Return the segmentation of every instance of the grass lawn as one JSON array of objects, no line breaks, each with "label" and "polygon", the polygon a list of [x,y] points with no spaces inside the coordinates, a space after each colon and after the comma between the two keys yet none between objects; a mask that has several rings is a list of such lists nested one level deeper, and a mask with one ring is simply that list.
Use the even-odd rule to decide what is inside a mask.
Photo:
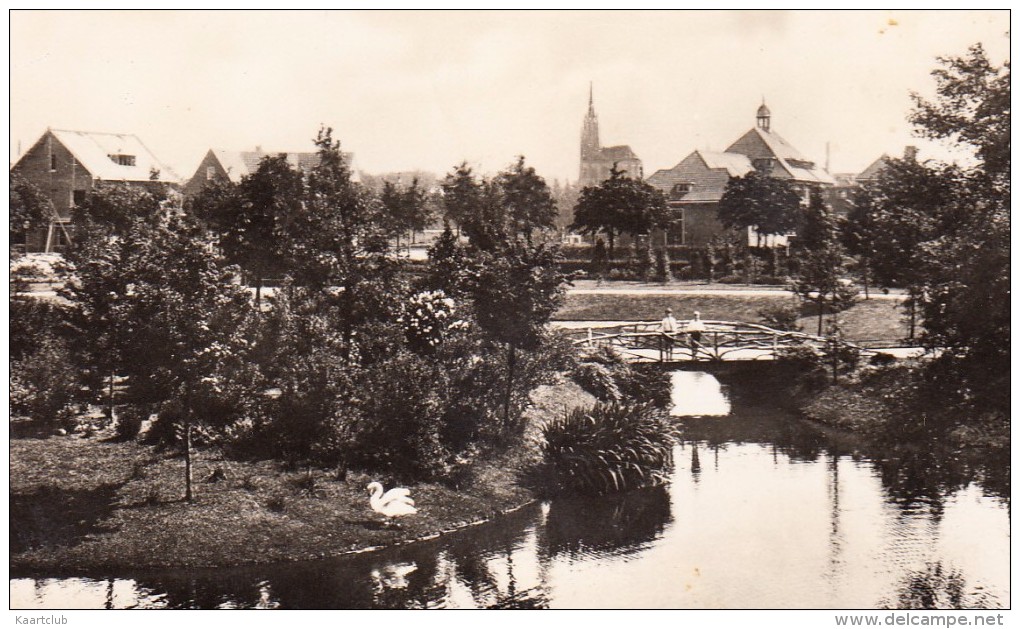
[{"label": "grass lawn", "polygon": [[[666,308],[671,307],[677,319],[690,319],[695,311],[699,311],[703,319],[761,323],[760,311],[768,306],[786,303],[797,303],[791,292],[775,291],[774,295],[711,295],[703,294],[645,295],[604,293],[598,294],[567,294],[563,304],[555,315],[555,320],[630,321],[656,321],[661,319]],[[861,300],[850,309],[839,314],[839,322],[847,339],[890,340],[905,338],[909,331],[903,310],[896,302],[889,300]],[[803,309],[799,322],[805,332],[813,333],[817,332],[817,316],[810,306]],[[829,319],[826,314],[823,330]]]},{"label": "grass lawn", "polygon": [[[527,445],[481,463],[455,488],[434,482],[409,486],[420,513],[401,519],[399,528],[387,528],[369,506],[366,485],[373,480],[388,480],[361,472],[350,472],[340,481],[332,470],[287,470],[274,461],[231,461],[212,449],[197,450],[194,469],[195,502],[183,502],[183,459],[134,441],[121,442],[103,433],[89,438],[76,435],[10,439],[10,550],[12,574],[70,574],[128,568],[223,566],[335,556],[358,549],[404,542],[447,532],[526,504],[534,497],[516,483],[514,471],[529,463],[535,451]],[[535,425],[551,413],[573,405],[590,404],[593,398],[571,383],[538,389],[528,421]],[[209,481],[217,467],[225,473],[224,480]]]}]

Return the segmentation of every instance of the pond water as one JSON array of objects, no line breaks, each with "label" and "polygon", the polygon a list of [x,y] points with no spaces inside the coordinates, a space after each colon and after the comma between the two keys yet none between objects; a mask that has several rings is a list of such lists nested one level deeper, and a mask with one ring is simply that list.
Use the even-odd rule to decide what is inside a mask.
[{"label": "pond water", "polygon": [[501,519],[434,540],[332,560],[229,569],[11,580],[11,608],[419,608],[423,607],[680,608],[867,608],[903,605],[916,608],[930,603],[968,607],[1009,607],[1009,491],[980,465],[917,451],[882,455],[859,448],[848,437],[824,431],[762,401],[741,399],[708,373],[674,372],[674,413],[683,424],[685,438],[675,451],[675,470],[669,486],[595,499],[558,500],[526,507]]}]

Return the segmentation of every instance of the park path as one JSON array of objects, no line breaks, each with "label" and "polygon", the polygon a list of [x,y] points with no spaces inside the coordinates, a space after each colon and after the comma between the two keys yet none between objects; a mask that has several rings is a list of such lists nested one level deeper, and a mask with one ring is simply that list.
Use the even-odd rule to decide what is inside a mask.
[{"label": "park path", "polygon": [[[579,280],[566,290],[568,294],[581,295],[603,294],[612,295],[687,295],[710,296],[770,296],[780,294],[790,295],[789,291],[781,287],[757,288],[733,287],[729,285],[709,284],[677,284],[673,285],[630,283],[622,285],[615,283],[607,283],[600,285],[591,280]],[[892,289],[888,294],[881,291],[871,291],[869,299],[882,300],[901,301],[907,297],[901,290]],[[863,299],[863,291],[859,298]]]}]

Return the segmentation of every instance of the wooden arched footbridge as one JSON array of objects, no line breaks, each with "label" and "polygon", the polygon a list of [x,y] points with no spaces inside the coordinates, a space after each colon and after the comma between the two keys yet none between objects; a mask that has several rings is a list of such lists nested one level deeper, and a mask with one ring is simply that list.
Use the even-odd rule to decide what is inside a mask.
[{"label": "wooden arched footbridge", "polygon": [[659,322],[630,322],[588,327],[563,327],[559,330],[568,336],[582,353],[592,352],[609,346],[630,362],[657,362],[662,363],[704,361],[771,361],[794,348],[808,348],[819,354],[832,349],[834,342],[847,349],[855,349],[865,356],[902,344],[893,342],[861,344],[797,332],[777,330],[762,325],[737,322],[702,320],[705,328],[699,335],[683,332],[688,322],[678,321],[680,332],[670,334],[662,333]]}]

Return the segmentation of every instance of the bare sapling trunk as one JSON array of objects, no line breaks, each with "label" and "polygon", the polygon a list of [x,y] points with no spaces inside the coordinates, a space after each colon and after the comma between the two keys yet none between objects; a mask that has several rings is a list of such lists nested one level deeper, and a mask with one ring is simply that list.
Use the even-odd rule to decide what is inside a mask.
[{"label": "bare sapling trunk", "polygon": [[507,385],[504,403],[504,428],[508,429],[510,425],[510,409],[511,405],[515,374],[516,358],[516,351],[512,344],[508,346],[508,366]]},{"label": "bare sapling trunk", "polygon": [[109,418],[112,424],[116,421],[114,408],[115,404],[115,374],[112,370],[109,375],[108,396],[108,406],[107,410]]},{"label": "bare sapling trunk", "polygon": [[193,494],[192,483],[193,479],[192,470],[192,416],[190,386],[186,389],[185,402],[185,442],[184,447],[185,469],[185,498],[186,502],[193,502]]}]

